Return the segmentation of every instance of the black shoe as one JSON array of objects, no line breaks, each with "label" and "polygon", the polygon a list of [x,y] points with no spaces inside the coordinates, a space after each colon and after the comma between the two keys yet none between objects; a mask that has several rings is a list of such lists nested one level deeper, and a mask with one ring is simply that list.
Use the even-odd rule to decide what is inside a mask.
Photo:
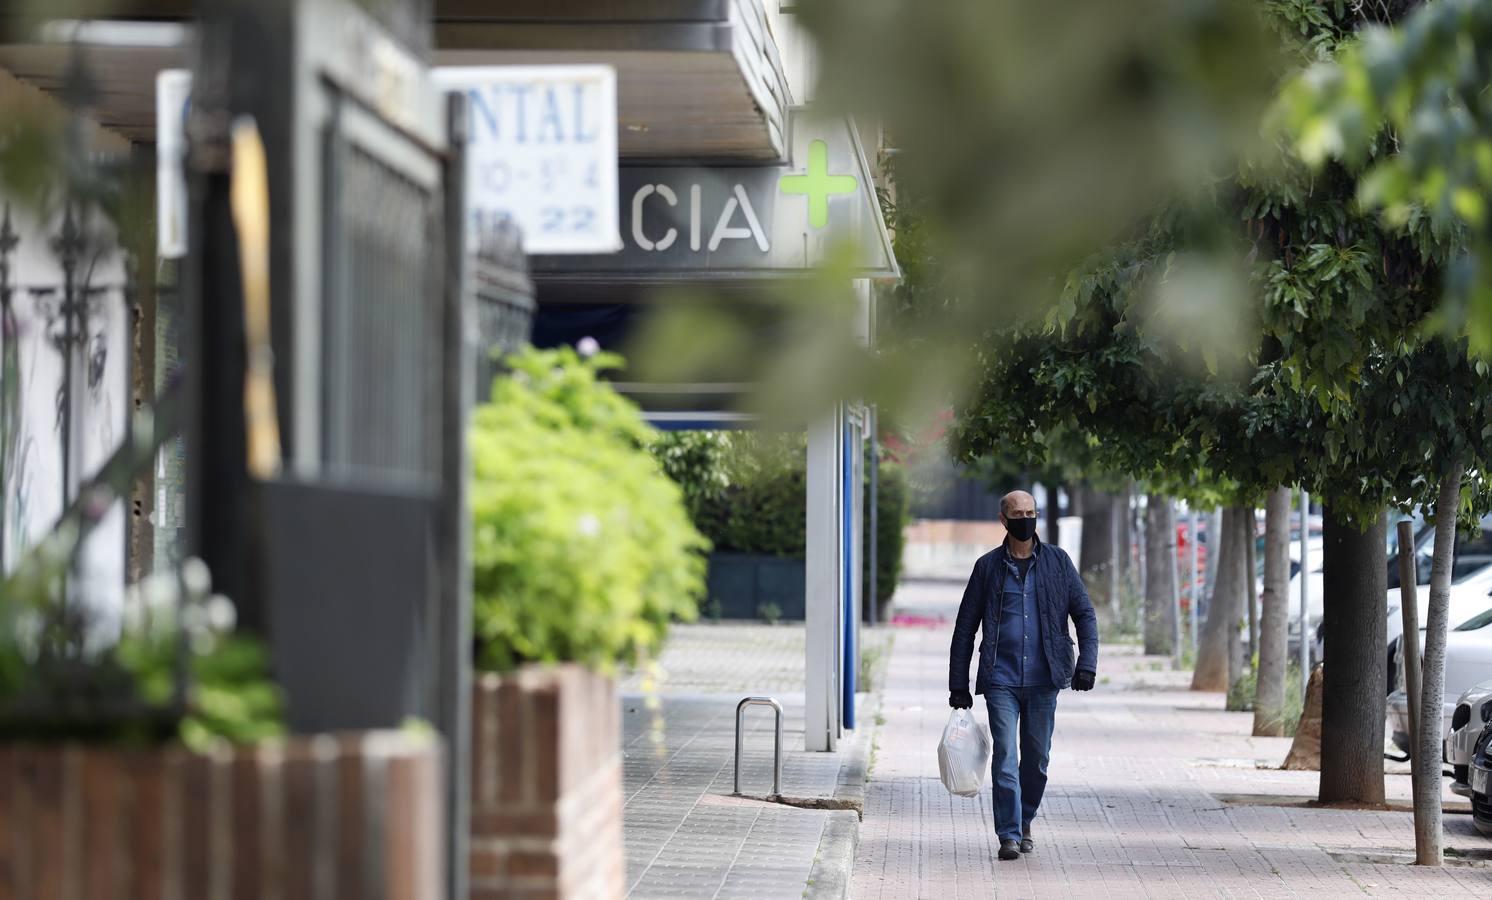
[{"label": "black shoe", "polygon": [[1023,836],[1019,844],[1019,851],[1023,854],[1028,854],[1034,851],[1034,842],[1030,825],[1028,824],[1023,830]]},{"label": "black shoe", "polygon": [[1003,861],[1017,860],[1020,856],[1019,844],[1013,840],[1002,840],[1000,846],[998,853],[998,858]]}]

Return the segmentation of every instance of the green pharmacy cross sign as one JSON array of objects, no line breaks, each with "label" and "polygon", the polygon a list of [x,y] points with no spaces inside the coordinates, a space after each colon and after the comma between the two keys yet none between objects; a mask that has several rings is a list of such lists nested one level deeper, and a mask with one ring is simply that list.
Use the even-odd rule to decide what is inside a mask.
[{"label": "green pharmacy cross sign", "polygon": [[831,261],[858,277],[894,278],[899,276],[869,167],[852,123],[845,118],[815,118],[795,109],[790,126],[791,154],[778,165],[670,166],[621,166],[618,172],[618,228],[623,247],[617,253],[531,257],[531,272],[542,281],[625,283],[631,282],[744,280],[799,274]]},{"label": "green pharmacy cross sign", "polygon": [[779,179],[779,188],[783,193],[807,195],[809,203],[809,224],[816,229],[827,227],[829,215],[828,199],[830,195],[852,194],[857,190],[859,182],[854,175],[833,175],[828,172],[828,144],[822,140],[813,140],[809,147],[807,174],[785,175]]}]

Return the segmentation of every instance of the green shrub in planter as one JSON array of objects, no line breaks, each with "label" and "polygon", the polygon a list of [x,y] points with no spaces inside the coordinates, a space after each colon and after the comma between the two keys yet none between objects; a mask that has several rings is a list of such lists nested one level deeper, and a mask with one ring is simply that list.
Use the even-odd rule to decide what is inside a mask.
[{"label": "green shrub in planter", "polygon": [[[910,490],[905,470],[899,465],[883,461],[878,470],[877,553],[877,600],[883,608],[891,599],[897,587],[902,569],[905,540],[905,529],[910,513]],[[869,551],[865,555],[865,585],[869,585]],[[865,503],[867,510],[870,502],[868,482]]]},{"label": "green shrub in planter", "polygon": [[278,687],[270,680],[267,652],[257,640],[236,633],[233,605],[223,596],[210,594],[210,575],[201,560],[187,559],[181,570],[157,573],[128,588],[123,598],[124,619],[118,637],[100,641],[86,612],[61,601],[68,549],[76,544],[67,534],[53,534],[0,583],[0,740],[58,741],[67,740],[143,745],[178,739],[191,750],[204,751],[219,742],[252,743],[284,734],[282,700]]},{"label": "green shrub in planter", "polygon": [[473,473],[471,492],[474,625],[478,666],[504,672],[526,662],[574,661],[602,672],[658,647],[671,620],[694,618],[704,586],[706,541],[688,519],[683,494],[647,448],[657,439],[634,405],[597,377],[601,371],[618,366],[621,359],[603,353],[584,360],[569,348],[551,351],[528,350],[507,360],[512,374],[495,380],[490,401],[475,410],[470,438]]},{"label": "green shrub in planter", "polygon": [[688,431],[659,434],[650,448],[668,476],[682,488],[691,519],[717,552],[760,554],[802,559],[805,552],[805,444],[802,435],[719,431]]},{"label": "green shrub in planter", "polygon": [[[650,448],[667,474],[681,486],[693,522],[719,552],[769,555],[802,560],[806,551],[806,440],[802,434],[760,434],[747,432],[695,431],[666,433],[657,437]],[[891,599],[901,574],[905,528],[910,512],[910,494],[906,472],[897,464],[882,462],[879,473],[878,548],[877,558],[879,600],[883,605]],[[865,554],[867,585],[869,553]]]}]

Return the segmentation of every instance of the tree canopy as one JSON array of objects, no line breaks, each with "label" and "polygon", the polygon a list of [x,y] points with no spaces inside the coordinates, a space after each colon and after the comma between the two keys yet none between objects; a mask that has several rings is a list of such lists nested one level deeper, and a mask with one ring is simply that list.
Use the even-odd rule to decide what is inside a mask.
[{"label": "tree canopy", "polygon": [[[958,453],[968,460],[988,452],[1004,435],[1023,434],[1034,465],[1044,453],[1068,457],[1077,445],[1097,471],[1125,473],[1156,490],[1199,500],[1255,500],[1276,484],[1302,483],[1350,520],[1367,522],[1388,505],[1431,505],[1441,471],[1455,459],[1481,464],[1479,448],[1490,435],[1488,366],[1469,353],[1465,337],[1440,327],[1436,314],[1447,273],[1466,253],[1455,223],[1428,209],[1389,219],[1358,202],[1363,180],[1375,177],[1369,154],[1312,167],[1293,155],[1294,134],[1277,131],[1276,151],[1245,158],[1201,200],[1163,207],[1131,237],[1069,273],[1060,299],[1045,319],[1030,325],[987,332],[977,355],[982,382],[960,409],[955,431]],[[1303,65],[1336,53],[1376,11],[1369,5],[1281,2],[1266,5],[1293,58]],[[1391,146],[1387,134],[1373,133],[1378,153]]]}]

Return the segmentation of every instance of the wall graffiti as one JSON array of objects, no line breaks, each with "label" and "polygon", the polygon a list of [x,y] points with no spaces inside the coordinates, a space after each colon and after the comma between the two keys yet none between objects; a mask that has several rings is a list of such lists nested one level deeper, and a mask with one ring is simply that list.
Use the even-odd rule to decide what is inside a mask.
[{"label": "wall graffiti", "polygon": [[[128,326],[123,255],[107,222],[70,205],[44,221],[7,203],[0,217],[0,340],[0,484],[5,489],[0,512],[0,571],[11,571],[20,557],[52,528],[78,489],[113,453],[125,433],[128,404]],[[84,544],[73,579],[73,593],[87,603],[103,631],[116,629],[125,573],[124,505],[118,503]]]}]

